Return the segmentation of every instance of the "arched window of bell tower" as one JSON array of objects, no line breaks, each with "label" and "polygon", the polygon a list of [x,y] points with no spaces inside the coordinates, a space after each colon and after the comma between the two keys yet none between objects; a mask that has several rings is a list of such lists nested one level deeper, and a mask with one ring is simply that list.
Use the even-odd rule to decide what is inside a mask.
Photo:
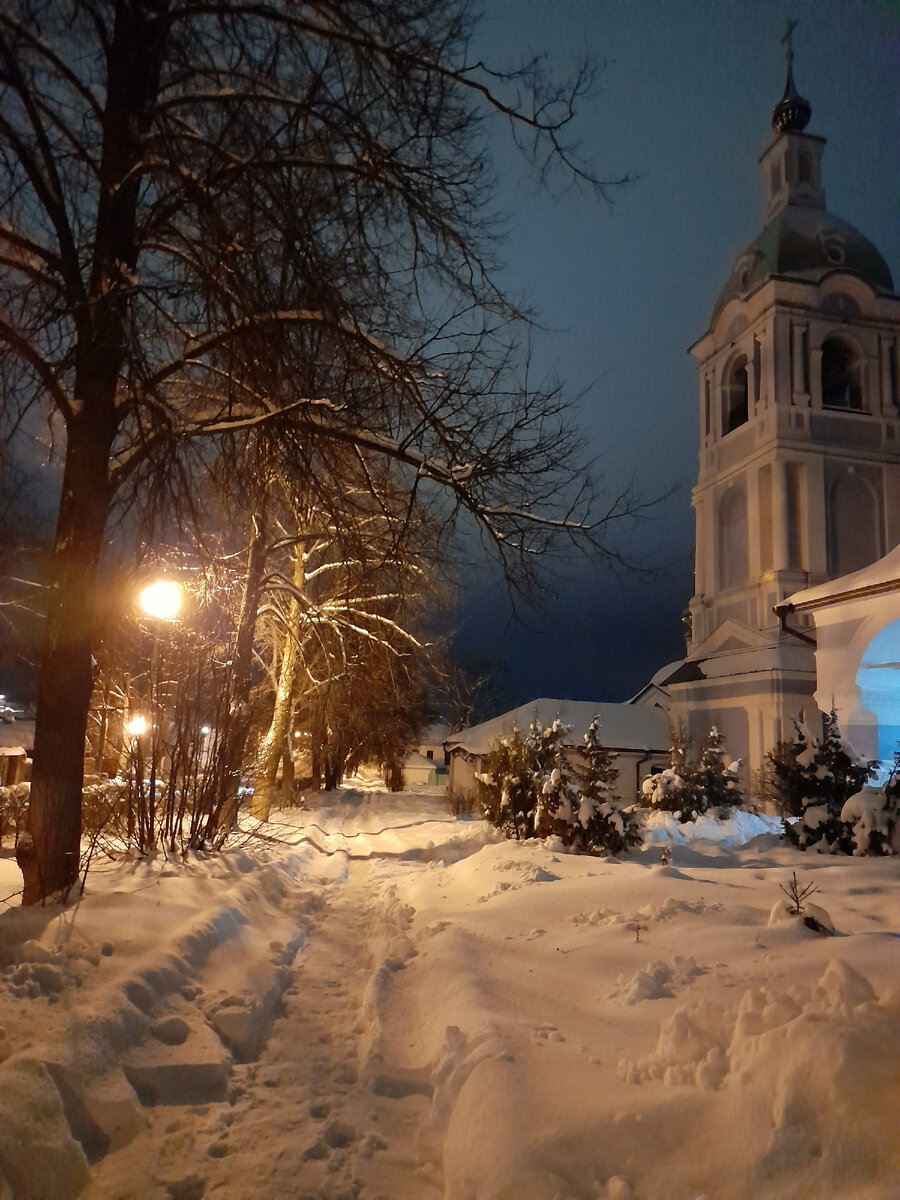
[{"label": "arched window of bell tower", "polygon": [[848,340],[837,337],[828,337],[822,345],[821,372],[822,386],[822,403],[824,408],[860,411],[864,408],[863,400],[861,358],[858,349]]},{"label": "arched window of bell tower", "polygon": [[748,516],[746,492],[742,486],[729,487],[721,499],[718,510],[718,536],[717,541],[719,588],[724,590],[744,584],[747,580],[749,572],[748,533]]},{"label": "arched window of bell tower", "polygon": [[723,435],[728,433],[746,423],[749,418],[749,394],[748,361],[745,355],[739,355],[728,367],[723,383],[722,428]]},{"label": "arched window of bell tower", "polygon": [[839,577],[857,571],[877,560],[881,556],[877,497],[871,485],[857,473],[847,472],[836,480],[830,489],[828,519],[828,559],[829,575]]}]

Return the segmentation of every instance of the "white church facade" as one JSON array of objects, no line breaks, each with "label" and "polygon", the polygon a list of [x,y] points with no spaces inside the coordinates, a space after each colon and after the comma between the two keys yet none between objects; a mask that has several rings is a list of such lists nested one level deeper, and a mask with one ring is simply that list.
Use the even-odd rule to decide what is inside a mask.
[{"label": "white church facade", "polygon": [[[888,266],[875,246],[852,227],[827,211],[821,175],[823,139],[806,132],[811,106],[795,92],[789,52],[787,87],[772,116],[773,133],[760,158],[764,201],[764,230],[737,258],[713,309],[709,330],[691,347],[699,368],[700,445],[698,480],[692,498],[696,521],[695,583],[689,610],[686,659],[657,682],[667,696],[671,718],[699,743],[714,723],[723,732],[730,755],[742,757],[749,784],[776,743],[792,733],[792,717],[824,700],[816,675],[814,618],[810,606],[785,604],[793,595],[857,572],[887,555],[900,541],[900,409],[898,403],[900,304]],[[900,616],[900,590],[883,604],[886,624]]]}]

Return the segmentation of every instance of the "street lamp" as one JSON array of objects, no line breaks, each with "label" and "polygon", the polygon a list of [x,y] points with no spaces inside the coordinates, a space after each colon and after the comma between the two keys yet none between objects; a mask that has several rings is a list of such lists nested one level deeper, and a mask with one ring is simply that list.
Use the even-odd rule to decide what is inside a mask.
[{"label": "street lamp", "polygon": [[182,586],[174,580],[162,579],[143,587],[138,597],[138,603],[141,609],[146,615],[159,620],[175,621],[181,610],[184,598]]},{"label": "street lamp", "polygon": [[146,718],[141,715],[136,715],[127,723],[126,730],[130,736],[136,739],[141,737],[147,732],[148,724]]}]

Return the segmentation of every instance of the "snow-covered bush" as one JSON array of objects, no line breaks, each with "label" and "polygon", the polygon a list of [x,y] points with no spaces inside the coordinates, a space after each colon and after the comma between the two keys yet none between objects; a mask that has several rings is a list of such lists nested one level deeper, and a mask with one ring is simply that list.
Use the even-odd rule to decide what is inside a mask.
[{"label": "snow-covered bush", "polygon": [[644,803],[654,809],[675,813],[682,822],[691,821],[711,810],[724,817],[730,809],[741,805],[742,797],[737,776],[738,762],[728,762],[722,735],[714,725],[703,743],[698,762],[689,759],[687,738],[683,731],[672,730],[671,767],[643,779],[641,790]]},{"label": "snow-covered bush", "polygon": [[795,735],[791,741],[780,743],[769,756],[774,793],[778,809],[783,818],[786,837],[801,849],[813,846],[831,853],[852,853],[855,847],[853,825],[842,817],[844,806],[850,797],[860,792],[874,773],[872,764],[860,758],[842,737],[834,709],[823,717],[822,736],[815,736],[803,722],[794,719]]},{"label": "snow-covered bush", "polygon": [[897,852],[897,839],[894,834],[897,827],[897,798],[889,792],[886,786],[876,787],[867,784],[847,799],[841,810],[840,819],[849,829],[853,855],[883,855]]},{"label": "snow-covered bush", "polygon": [[7,787],[0,787],[0,844],[10,830],[14,830],[14,843],[17,844],[20,836],[26,828],[28,802],[30,791],[30,782],[20,782]]},{"label": "snow-covered bush", "polygon": [[611,753],[600,744],[596,719],[586,734],[580,758],[570,757],[566,740],[572,729],[556,721],[544,729],[536,720],[524,737],[517,729],[493,746],[485,759],[483,772],[478,777],[482,806],[486,819],[514,838],[557,836],[566,847],[587,852],[618,852],[638,843],[640,820],[633,807],[626,808],[612,790],[618,775]]},{"label": "snow-covered bush", "polygon": [[646,804],[652,808],[681,815],[682,801],[686,787],[686,781],[674,766],[644,777],[641,786],[641,793]]}]

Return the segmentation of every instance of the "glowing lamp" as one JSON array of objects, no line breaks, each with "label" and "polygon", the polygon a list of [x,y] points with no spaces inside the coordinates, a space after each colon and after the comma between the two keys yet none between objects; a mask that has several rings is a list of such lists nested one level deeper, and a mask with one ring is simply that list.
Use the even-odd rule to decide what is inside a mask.
[{"label": "glowing lamp", "polygon": [[133,737],[137,738],[142,736],[146,733],[148,726],[146,718],[140,715],[135,715],[128,723],[126,727],[127,732]]},{"label": "glowing lamp", "polygon": [[179,614],[183,599],[183,590],[180,584],[172,580],[160,580],[147,586],[140,592],[138,600],[140,607],[145,614],[151,617],[163,620],[174,620]]}]

